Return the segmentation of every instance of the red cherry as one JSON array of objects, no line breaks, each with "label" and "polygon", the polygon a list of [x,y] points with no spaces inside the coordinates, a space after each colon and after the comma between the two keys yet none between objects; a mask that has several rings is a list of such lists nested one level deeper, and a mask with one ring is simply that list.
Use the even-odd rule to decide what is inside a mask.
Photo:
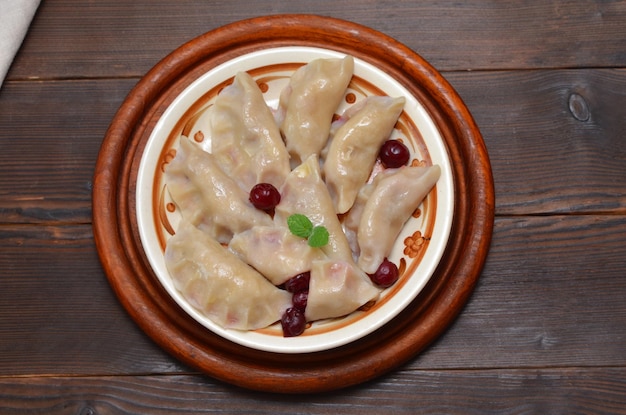
[{"label": "red cherry", "polygon": [[296,293],[310,290],[309,289],[310,277],[310,272],[309,271],[302,273],[290,278],[290,279],[285,282],[285,290],[292,293]]},{"label": "red cherry", "polygon": [[410,151],[400,140],[388,140],[383,145],[379,153],[382,164],[387,168],[397,168],[406,165],[410,158]]},{"label": "red cherry", "polygon": [[304,313],[305,312],[308,301],[308,291],[299,291],[301,292],[294,293],[292,297],[292,302],[293,306],[299,310]]},{"label": "red cherry", "polygon": [[306,320],[303,313],[295,307],[291,307],[286,310],[281,319],[281,326],[283,330],[283,337],[293,337],[298,336],[303,333],[306,327]]},{"label": "red cherry", "polygon": [[266,211],[269,211],[275,208],[275,207],[280,201],[281,197],[279,192],[272,184],[268,183],[261,183],[254,185],[250,192],[249,199],[252,204],[258,209]]},{"label": "red cherry", "polygon": [[373,283],[379,286],[384,288],[388,287],[392,285],[398,280],[399,276],[399,271],[396,265],[392,262],[385,258],[378,268],[374,274],[368,274]]}]

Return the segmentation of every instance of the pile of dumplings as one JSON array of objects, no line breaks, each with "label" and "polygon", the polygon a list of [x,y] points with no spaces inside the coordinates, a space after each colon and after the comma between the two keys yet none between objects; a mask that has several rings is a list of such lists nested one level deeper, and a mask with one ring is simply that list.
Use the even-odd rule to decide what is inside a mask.
[{"label": "pile of dumplings", "polygon": [[[176,155],[165,168],[166,186],[182,219],[165,248],[165,262],[175,286],[189,303],[216,324],[226,329],[254,330],[275,324],[292,304],[292,294],[279,287],[295,275],[310,271],[309,295],[304,315],[308,322],[344,316],[377,299],[383,289],[373,284],[369,277],[389,254],[404,224],[437,182],[440,174],[439,166],[422,167],[406,166],[373,172],[380,147],[388,139],[404,107],[404,98],[370,96],[356,103],[337,119],[333,119],[353,76],[354,59],[346,58],[317,59],[299,68],[281,93],[278,108],[269,108],[256,82],[247,72],[238,73],[231,84],[221,91],[211,107],[206,134],[211,136],[211,152],[205,151],[189,137],[181,136]],[[306,240],[290,233],[286,219],[293,214],[305,214],[313,224],[326,227],[329,234],[329,243],[319,248],[309,246]],[[270,183],[279,190],[281,198],[272,215],[255,208],[249,201],[249,191],[257,183]]]}]

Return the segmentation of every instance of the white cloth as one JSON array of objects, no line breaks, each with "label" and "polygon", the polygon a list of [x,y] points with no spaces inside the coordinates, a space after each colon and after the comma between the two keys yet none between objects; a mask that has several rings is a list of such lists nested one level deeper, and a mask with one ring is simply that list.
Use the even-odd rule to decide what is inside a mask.
[{"label": "white cloth", "polygon": [[0,0],[0,88],[15,56],[18,51],[27,32],[31,21],[39,5],[40,0]]}]

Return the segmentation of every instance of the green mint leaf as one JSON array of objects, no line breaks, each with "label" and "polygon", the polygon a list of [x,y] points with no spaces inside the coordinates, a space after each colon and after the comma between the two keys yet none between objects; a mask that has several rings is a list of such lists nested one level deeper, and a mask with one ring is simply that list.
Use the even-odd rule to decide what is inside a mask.
[{"label": "green mint leaf", "polygon": [[288,227],[291,233],[299,237],[306,238],[310,237],[313,231],[313,227],[312,223],[305,215],[299,214],[294,214],[288,217],[287,222]]},{"label": "green mint leaf", "polygon": [[315,226],[312,230],[311,234],[308,239],[308,244],[312,247],[321,247],[329,243],[329,233],[327,229],[323,226]]}]

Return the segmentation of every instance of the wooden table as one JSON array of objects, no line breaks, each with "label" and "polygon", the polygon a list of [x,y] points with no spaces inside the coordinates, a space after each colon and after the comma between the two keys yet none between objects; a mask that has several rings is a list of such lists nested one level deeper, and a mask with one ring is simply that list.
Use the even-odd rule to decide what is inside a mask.
[{"label": "wooden table", "polygon": [[[300,2],[252,1],[65,1],[43,2],[0,93],[0,413],[92,414],[219,413],[485,413],[626,413],[626,1],[429,1],[421,2],[369,0]],[[146,336],[118,303],[99,261],[92,233],[91,196],[94,165],[107,127],[128,92],[153,65],[181,44],[223,24],[254,16],[281,13],[313,13],[358,22],[396,38],[431,62],[458,91],[479,124],[490,156],[496,189],[496,221],[490,253],[475,291],[458,319],[432,346],[398,369],[364,384],[330,393],[296,396],[253,392],[216,381],[177,361]]]}]

